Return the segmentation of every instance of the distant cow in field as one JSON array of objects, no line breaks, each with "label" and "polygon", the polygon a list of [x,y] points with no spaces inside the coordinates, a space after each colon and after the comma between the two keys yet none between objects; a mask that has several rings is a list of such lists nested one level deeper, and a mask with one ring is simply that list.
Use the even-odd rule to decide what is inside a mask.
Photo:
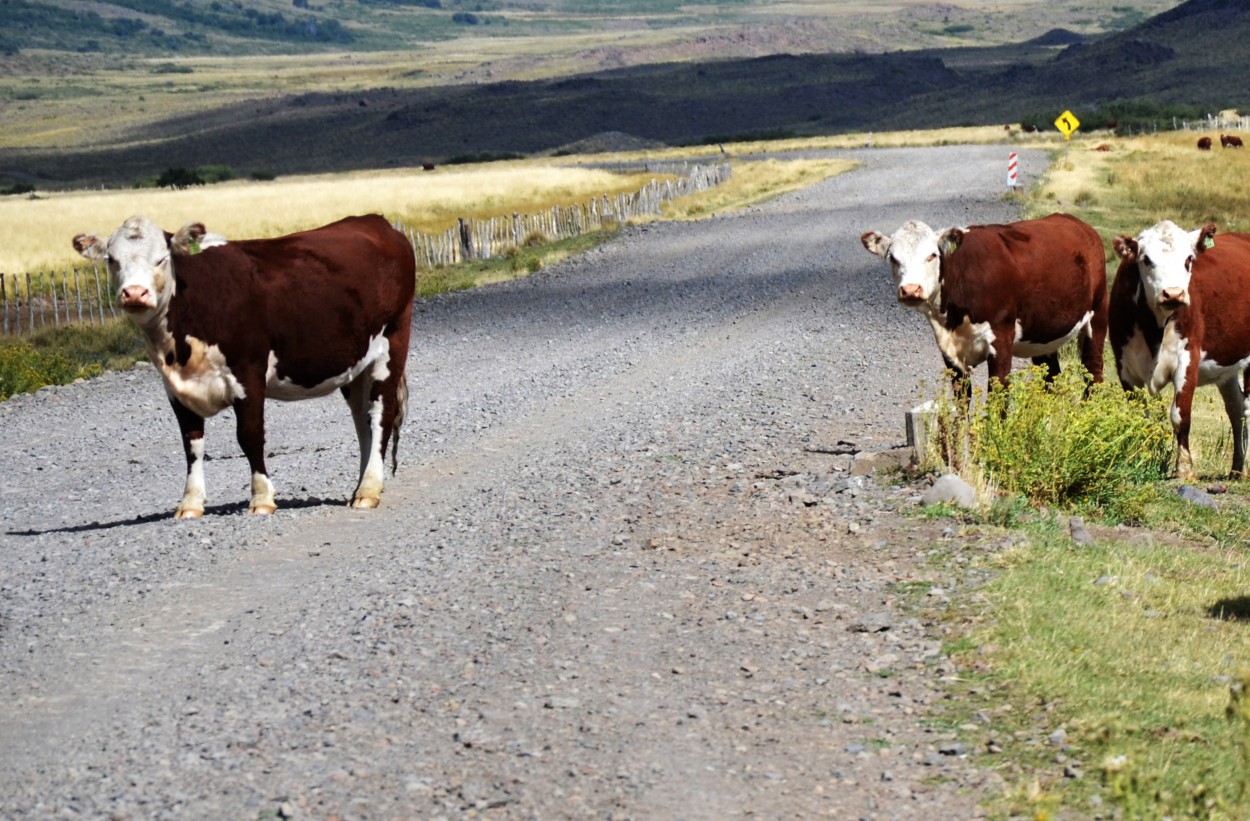
[{"label": "distant cow in field", "polygon": [[1081,360],[1096,382],[1103,377],[1103,349],[1107,326],[1107,287],[1104,249],[1098,234],[1084,222],[1066,214],[1053,214],[1045,218],[1000,225],[982,225],[936,232],[921,221],[908,221],[890,237],[871,230],[860,237],[865,248],[888,262],[896,280],[898,302],[923,314],[930,322],[942,357],[967,395],[971,371],[982,362],[989,361],[991,383],[1007,379],[1015,355],[1046,366],[1051,377],[1059,373],[1059,348],[1079,335]]},{"label": "distant cow in field", "polygon": [[238,441],[252,469],[250,512],[267,515],[277,508],[265,463],[264,399],[298,400],[340,391],[350,406],[360,444],[360,474],[352,505],[361,508],[377,507],[383,488],[386,446],[393,436],[392,471],[407,398],[405,371],[415,284],[415,258],[409,242],[380,215],[347,218],[326,226],[277,238],[226,242],[193,222],[171,235],[143,216],[131,217],[105,241],[93,235],[76,235],[73,246],[87,258],[108,260],[121,308],[142,330],[149,357],[160,373],[180,428],[187,465],[186,487],[175,517],[196,519],[204,513],[204,419],[232,406],[236,416]]},{"label": "distant cow in field", "polygon": [[1178,445],[1177,476],[1183,479],[1195,478],[1189,442],[1193,396],[1198,385],[1218,385],[1232,430],[1234,448],[1232,475],[1245,476],[1247,391],[1241,376],[1250,358],[1250,235],[1231,233],[1215,236],[1216,226],[1211,223],[1188,233],[1170,221],[1162,221],[1133,238],[1118,236],[1112,245],[1121,260],[1113,284],[1110,309],[1110,338],[1121,384],[1127,389],[1145,387],[1155,394],[1171,383],[1175,389],[1171,418]]},{"label": "distant cow in field", "polygon": [[1212,150],[1212,139],[1208,135],[1197,139],[1197,148],[1200,150]]},{"label": "distant cow in field", "polygon": [[1238,136],[1234,135],[1225,135],[1221,134],[1220,137],[1222,148],[1239,148],[1244,147],[1242,139]]},{"label": "distant cow in field", "polygon": [[433,163],[423,163],[422,166],[423,171],[430,172],[434,171],[436,169],[436,165]]}]

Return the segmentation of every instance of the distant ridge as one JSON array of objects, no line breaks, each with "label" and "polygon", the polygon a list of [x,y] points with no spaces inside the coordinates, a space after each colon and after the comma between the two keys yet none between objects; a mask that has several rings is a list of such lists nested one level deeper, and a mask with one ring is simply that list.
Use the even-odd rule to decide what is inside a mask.
[{"label": "distant ridge", "polygon": [[1054,28],[1041,35],[1025,42],[1025,45],[1038,46],[1067,46],[1086,41],[1086,37],[1070,30],[1059,28]]},{"label": "distant ridge", "polygon": [[630,146],[697,144],[862,131],[1018,123],[1027,117],[1045,125],[1064,109],[1093,112],[1112,103],[1134,102],[1211,112],[1250,108],[1250,88],[1245,71],[1250,53],[1250,0],[1190,0],[1129,30],[1089,39],[1061,29],[1010,47],[889,52],[882,54],[776,54],[761,58],[658,63],[546,80],[469,83],[420,89],[373,88],[357,92],[322,92],[251,100],[168,119],[145,128],[132,145],[83,149],[0,149],[0,177],[52,188],[91,184],[128,185],[169,168],[221,163],[243,174],[259,168],[279,175],[443,163],[468,158],[590,150],[612,143],[604,134],[628,135]]}]

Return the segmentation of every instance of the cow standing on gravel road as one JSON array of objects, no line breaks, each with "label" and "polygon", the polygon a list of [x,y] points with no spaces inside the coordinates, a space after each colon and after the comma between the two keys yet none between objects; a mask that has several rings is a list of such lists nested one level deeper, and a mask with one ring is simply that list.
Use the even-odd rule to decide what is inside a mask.
[{"label": "cow standing on gravel road", "polygon": [[239,442],[252,470],[250,512],[267,515],[277,508],[265,461],[264,399],[294,400],[323,396],[339,388],[351,408],[360,446],[360,474],[352,505],[359,508],[377,507],[383,489],[386,446],[393,435],[396,446],[407,397],[405,373],[415,286],[415,256],[406,238],[379,215],[347,218],[323,227],[277,238],[226,242],[195,222],[170,235],[144,216],[131,217],[105,241],[90,235],[76,235],[73,246],[88,259],[106,259],[115,281],[120,306],[141,329],[151,361],[160,372],[180,428],[187,464],[185,492],[174,516],[194,519],[204,514],[204,419],[233,406]]}]

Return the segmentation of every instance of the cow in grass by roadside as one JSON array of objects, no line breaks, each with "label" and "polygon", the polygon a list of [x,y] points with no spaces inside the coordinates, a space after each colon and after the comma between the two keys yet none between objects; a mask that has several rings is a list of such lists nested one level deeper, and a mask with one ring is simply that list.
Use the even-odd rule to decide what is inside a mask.
[{"label": "cow in grass by roadside", "polygon": [[265,463],[264,399],[298,400],[340,391],[350,406],[360,444],[360,473],[352,504],[360,508],[377,507],[383,488],[386,446],[392,439],[392,472],[407,395],[405,371],[415,284],[415,258],[409,242],[381,216],[350,217],[326,226],[277,238],[226,242],[193,222],[172,235],[145,217],[131,217],[106,240],[90,235],[76,235],[73,246],[88,259],[107,259],[122,310],[141,328],[150,359],[160,373],[181,431],[187,466],[187,481],[175,517],[196,518],[204,513],[204,419],[230,407],[235,410],[239,443],[252,469],[250,512],[267,515],[277,508]]},{"label": "cow in grass by roadside", "polygon": [[1206,150],[1208,151],[1212,149],[1212,138],[1208,136],[1205,136],[1198,139],[1197,144],[1197,148],[1200,150]]},{"label": "cow in grass by roadside", "polygon": [[1092,227],[1070,215],[1054,214],[1044,218],[1001,225],[984,225],[935,231],[921,221],[908,221],[890,237],[871,230],[861,236],[865,249],[889,262],[897,286],[897,301],[927,317],[946,365],[954,372],[958,389],[967,394],[972,369],[988,360],[991,380],[1004,381],[1010,373],[1013,354],[1046,366],[1051,377],[1059,373],[1059,348],[1078,336],[1082,361],[1095,381],[1102,380],[1107,314],[1106,264],[1102,241]]},{"label": "cow in grass by roadside", "polygon": [[1118,236],[1112,245],[1120,259],[1111,294],[1109,334],[1120,380],[1125,389],[1145,387],[1156,394],[1170,384],[1176,389],[1170,415],[1178,446],[1176,477],[1191,480],[1195,475],[1189,443],[1193,397],[1198,386],[1213,384],[1219,388],[1232,431],[1234,449],[1232,475],[1245,476],[1247,395],[1250,382],[1243,383],[1243,373],[1250,362],[1250,235],[1233,233],[1216,235],[1216,225],[1209,223],[1197,230],[1185,231],[1167,219],[1141,232],[1136,238]]},{"label": "cow in grass by roadside", "polygon": [[1243,141],[1239,136],[1233,135],[1225,135],[1221,134],[1220,137],[1222,148],[1240,148],[1244,147]]}]

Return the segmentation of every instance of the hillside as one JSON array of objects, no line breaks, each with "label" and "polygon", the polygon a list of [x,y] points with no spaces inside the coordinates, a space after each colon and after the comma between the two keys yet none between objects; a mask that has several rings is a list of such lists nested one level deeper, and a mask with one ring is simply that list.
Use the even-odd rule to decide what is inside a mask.
[{"label": "hillside", "polygon": [[[735,49],[729,39],[737,34],[747,39],[788,19],[810,23],[808,34],[781,50],[882,50],[940,45],[1001,44],[1026,39],[1058,25],[1090,35],[1129,27],[1175,4],[1166,0],[1088,0],[1078,12],[1044,0],[1020,0],[1010,3],[969,1],[956,6],[904,0],[887,13],[870,11],[857,4],[812,2],[787,3],[782,12],[765,0],[691,4],[670,0],[277,0],[111,0],[97,3],[80,0],[0,0],[0,54],[40,49],[146,57],[189,55],[255,55],[350,49],[411,49],[442,41],[472,38],[546,38],[603,33],[603,57],[634,63],[634,53],[648,45],[663,51],[678,43],[697,45],[701,36],[719,44],[722,56],[760,56]],[[759,44],[743,44],[747,49],[760,48],[774,35],[766,33]],[[620,36],[648,32],[647,41]]]},{"label": "hillside", "polygon": [[1238,68],[1248,65],[1250,54],[1250,4],[1213,0],[1192,0],[1127,31],[1072,44],[1041,64],[1017,64],[1000,71],[971,73],[959,85],[910,100],[909,110],[883,111],[882,126],[907,127],[916,122],[933,123],[954,109],[965,109],[975,100],[975,122],[990,122],[1041,109],[1094,109],[1114,101],[1147,100],[1156,104],[1179,104],[1203,111],[1250,107],[1250,93]]},{"label": "hillside", "polygon": [[1217,0],[1191,0],[1127,29],[1092,39],[1067,29],[1043,31],[1020,44],[868,53],[771,54],[753,58],[654,63],[541,79],[411,85],[380,83],[355,89],[246,95],[157,120],[116,120],[92,131],[81,147],[0,147],[0,178],[47,187],[90,184],[127,185],[172,167],[223,164],[242,174],[258,171],[280,174],[371,168],[547,152],[608,130],[667,144],[719,142],[754,136],[813,135],[863,130],[1015,122],[1031,113],[1072,108],[1081,113],[1125,99],[1187,104],[1196,110],[1246,107],[1246,93],[1238,76],[1218,64],[1244,52],[1250,37],[1250,9]]}]

